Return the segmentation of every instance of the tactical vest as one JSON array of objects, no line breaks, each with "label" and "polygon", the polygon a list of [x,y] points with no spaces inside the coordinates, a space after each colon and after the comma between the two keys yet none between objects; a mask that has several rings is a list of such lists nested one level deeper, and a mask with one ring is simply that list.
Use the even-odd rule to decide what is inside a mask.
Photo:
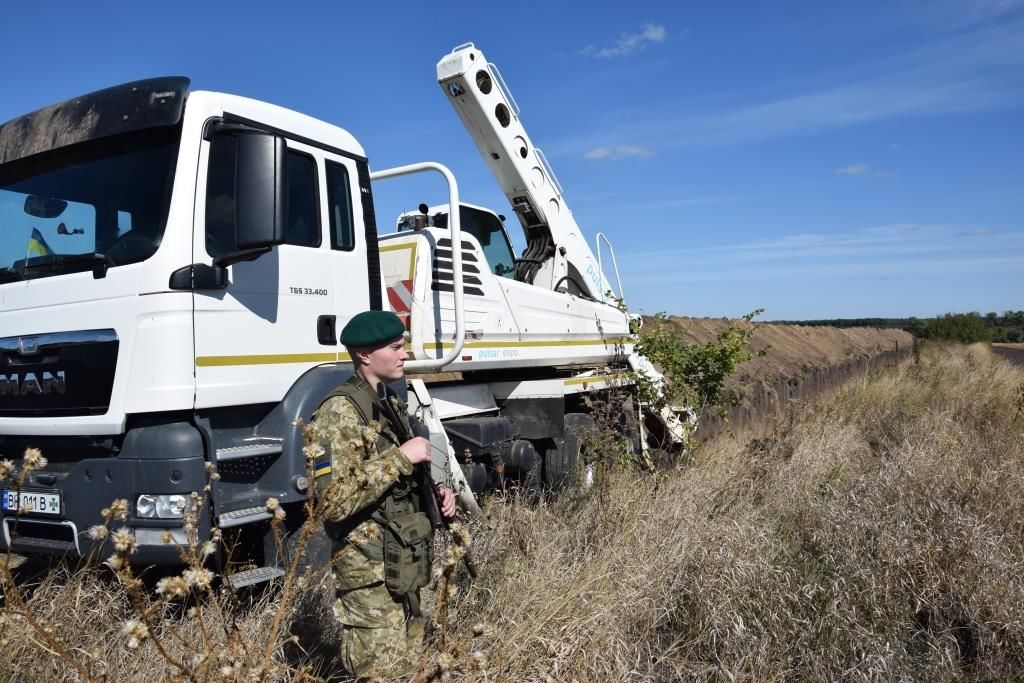
[{"label": "tactical vest", "polygon": [[[387,492],[380,503],[338,525],[327,525],[327,532],[341,540],[353,529],[368,518],[381,527],[380,540],[366,542],[357,546],[370,561],[384,563],[386,587],[395,595],[409,600],[414,613],[418,613],[418,589],[429,584],[433,559],[433,531],[428,516],[420,510],[420,491],[414,478],[402,476]],[[347,382],[339,386],[328,398],[339,396],[351,400],[365,425],[377,420],[382,426],[377,446],[381,450],[401,445],[401,435],[412,435],[405,408],[392,391],[388,393],[388,400],[397,403],[395,412],[402,424],[394,425],[385,419],[376,391],[364,380],[355,374]]]}]

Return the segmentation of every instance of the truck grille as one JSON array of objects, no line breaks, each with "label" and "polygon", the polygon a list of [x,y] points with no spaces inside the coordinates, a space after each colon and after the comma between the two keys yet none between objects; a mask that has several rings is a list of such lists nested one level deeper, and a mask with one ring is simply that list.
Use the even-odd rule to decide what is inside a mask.
[{"label": "truck grille", "polygon": [[0,417],[41,417],[97,415],[107,413],[113,385],[119,342],[114,329],[104,329],[0,338]]}]

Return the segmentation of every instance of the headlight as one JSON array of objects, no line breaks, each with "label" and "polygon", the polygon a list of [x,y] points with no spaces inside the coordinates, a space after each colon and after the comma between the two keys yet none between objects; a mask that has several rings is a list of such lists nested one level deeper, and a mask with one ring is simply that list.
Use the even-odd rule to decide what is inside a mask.
[{"label": "headlight", "polygon": [[136,516],[142,518],[152,518],[156,516],[156,497],[152,495],[144,494],[138,497],[136,505]]},{"label": "headlight", "polygon": [[179,494],[160,495],[148,494],[142,494],[136,500],[136,516],[142,518],[181,519],[187,502],[186,496]]},{"label": "headlight", "polygon": [[165,495],[157,496],[156,508],[157,516],[161,518],[182,518],[186,503],[186,499],[183,495],[177,494]]}]

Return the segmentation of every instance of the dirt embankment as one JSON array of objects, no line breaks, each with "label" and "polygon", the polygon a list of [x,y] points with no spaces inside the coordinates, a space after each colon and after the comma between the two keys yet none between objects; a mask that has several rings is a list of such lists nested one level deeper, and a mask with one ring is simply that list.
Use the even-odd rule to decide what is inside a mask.
[{"label": "dirt embankment", "polygon": [[993,351],[1003,357],[1020,365],[1024,365],[1024,344],[998,343],[992,345]]},{"label": "dirt embankment", "polygon": [[[903,330],[871,328],[844,328],[778,325],[755,322],[756,331],[750,343],[755,352],[764,350],[765,354],[742,364],[729,382],[729,388],[741,401],[727,411],[728,427],[737,432],[751,431],[779,417],[788,401],[811,399],[849,379],[863,376],[872,369],[893,364],[912,353],[914,337]],[[680,328],[687,342],[699,344],[713,341],[731,322],[726,319],[673,317],[669,321]],[[707,439],[722,432],[727,424],[715,413],[710,411],[701,417],[698,438]]]}]

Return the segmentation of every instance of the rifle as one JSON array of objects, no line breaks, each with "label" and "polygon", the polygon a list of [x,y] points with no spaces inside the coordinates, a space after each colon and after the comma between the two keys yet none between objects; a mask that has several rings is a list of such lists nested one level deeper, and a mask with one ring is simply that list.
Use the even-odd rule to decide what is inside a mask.
[{"label": "rifle", "polygon": [[[450,529],[449,521],[441,514],[437,491],[430,470],[430,463],[419,463],[414,466],[414,475],[420,492],[421,506],[430,521],[432,528],[436,530],[440,528]],[[393,404],[389,401],[386,388],[383,383],[378,383],[377,390],[381,411],[396,432],[398,438],[402,444],[418,435],[429,439],[429,433],[425,425],[417,421],[415,427],[406,428],[407,422],[402,420],[395,410]],[[478,578],[478,570],[467,546],[462,558],[472,579]],[[427,434],[415,433],[423,431]]]}]

